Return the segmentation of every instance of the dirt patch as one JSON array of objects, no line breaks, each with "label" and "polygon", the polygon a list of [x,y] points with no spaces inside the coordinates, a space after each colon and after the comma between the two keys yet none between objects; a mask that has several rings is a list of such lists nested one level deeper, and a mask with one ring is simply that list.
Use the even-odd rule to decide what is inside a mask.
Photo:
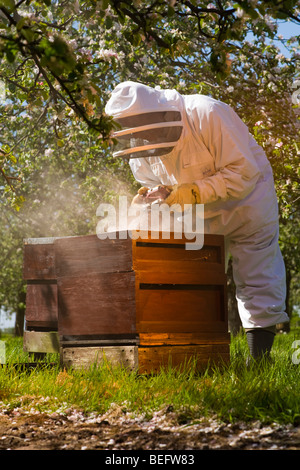
[{"label": "dirt patch", "polygon": [[124,411],[118,406],[114,406],[104,415],[91,414],[87,416],[81,412],[73,409],[46,414],[38,411],[6,410],[0,411],[0,450],[143,450],[198,450],[202,449],[213,450],[219,449],[254,450],[300,450],[300,429],[291,425],[285,425],[273,424],[265,427],[259,422],[254,422],[250,424],[241,423],[229,424],[221,423],[214,418],[179,424],[178,414],[167,408],[153,414],[151,420],[141,416],[134,416]]}]

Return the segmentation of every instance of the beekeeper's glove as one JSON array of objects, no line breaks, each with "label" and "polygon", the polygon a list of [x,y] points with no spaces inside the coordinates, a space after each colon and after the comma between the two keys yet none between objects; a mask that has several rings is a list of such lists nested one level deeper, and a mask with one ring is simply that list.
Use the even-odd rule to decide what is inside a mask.
[{"label": "beekeeper's glove", "polygon": [[185,184],[175,185],[171,187],[169,185],[167,189],[171,189],[171,194],[166,198],[164,202],[170,206],[175,204],[179,204],[184,211],[184,204],[195,204],[200,203],[200,194],[199,189],[196,183],[183,183]]}]

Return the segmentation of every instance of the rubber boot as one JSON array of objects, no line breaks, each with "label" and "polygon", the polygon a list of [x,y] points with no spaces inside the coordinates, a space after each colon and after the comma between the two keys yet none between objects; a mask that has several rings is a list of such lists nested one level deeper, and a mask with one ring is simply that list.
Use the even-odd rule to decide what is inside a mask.
[{"label": "rubber boot", "polygon": [[247,329],[246,332],[247,341],[251,357],[256,361],[259,361],[264,358],[268,360],[270,358],[270,354],[273,343],[275,336],[275,328],[270,328],[266,329],[260,328],[256,328],[254,329]]}]

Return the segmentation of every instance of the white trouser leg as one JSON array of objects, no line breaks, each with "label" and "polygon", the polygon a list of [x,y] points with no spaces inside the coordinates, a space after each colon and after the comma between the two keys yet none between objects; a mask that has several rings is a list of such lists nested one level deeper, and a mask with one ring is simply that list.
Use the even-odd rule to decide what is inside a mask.
[{"label": "white trouser leg", "polygon": [[285,267],[278,243],[278,224],[266,226],[262,228],[255,234],[248,238],[244,237],[242,239],[229,242],[229,249],[233,258],[233,275],[236,286],[236,295],[238,303],[239,314],[244,328],[262,328],[289,321],[288,316],[285,311],[286,284],[285,279]]}]

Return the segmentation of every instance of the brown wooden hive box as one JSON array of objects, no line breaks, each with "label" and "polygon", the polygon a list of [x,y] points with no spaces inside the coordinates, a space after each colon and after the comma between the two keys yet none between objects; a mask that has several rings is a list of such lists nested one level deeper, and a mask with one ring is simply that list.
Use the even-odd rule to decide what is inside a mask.
[{"label": "brown wooden hive box", "polygon": [[68,366],[81,367],[96,361],[101,362],[104,357],[114,363],[120,363],[141,373],[157,372],[163,366],[177,367],[195,358],[198,370],[212,363],[229,362],[229,338],[227,323],[226,279],[224,255],[224,240],[222,236],[206,235],[202,250],[185,250],[185,237],[178,240],[171,234],[169,239],[147,237],[133,240],[128,236],[124,239],[117,233],[115,239],[100,240],[96,235],[48,239],[26,242],[24,248],[24,277],[27,281],[26,330],[30,332],[57,331],[62,363]]},{"label": "brown wooden hive box", "polygon": [[25,322],[25,328],[23,342],[24,346],[24,350],[35,353],[58,352],[59,348],[58,333],[57,335],[58,317],[57,285],[55,263],[54,244],[55,238],[33,238],[35,239],[25,239],[23,251],[23,277],[27,282]]},{"label": "brown wooden hive box", "polygon": [[224,239],[220,236],[206,235],[204,239],[204,247],[199,250],[186,250],[185,245],[188,240],[184,238],[177,240],[173,237],[169,239],[139,239],[133,241],[133,265],[136,277],[136,325],[140,340],[139,351],[139,372],[157,372],[162,365],[176,367],[180,366],[190,360],[196,360],[198,370],[212,363],[229,362],[229,336],[227,322],[226,276],[225,272]]},{"label": "brown wooden hive box", "polygon": [[23,277],[27,282],[26,309],[26,327],[29,329],[33,328],[38,329],[50,330],[52,329],[57,330],[58,313],[57,308],[57,286],[55,266],[54,243],[54,238],[29,239],[24,242],[24,254]]}]

